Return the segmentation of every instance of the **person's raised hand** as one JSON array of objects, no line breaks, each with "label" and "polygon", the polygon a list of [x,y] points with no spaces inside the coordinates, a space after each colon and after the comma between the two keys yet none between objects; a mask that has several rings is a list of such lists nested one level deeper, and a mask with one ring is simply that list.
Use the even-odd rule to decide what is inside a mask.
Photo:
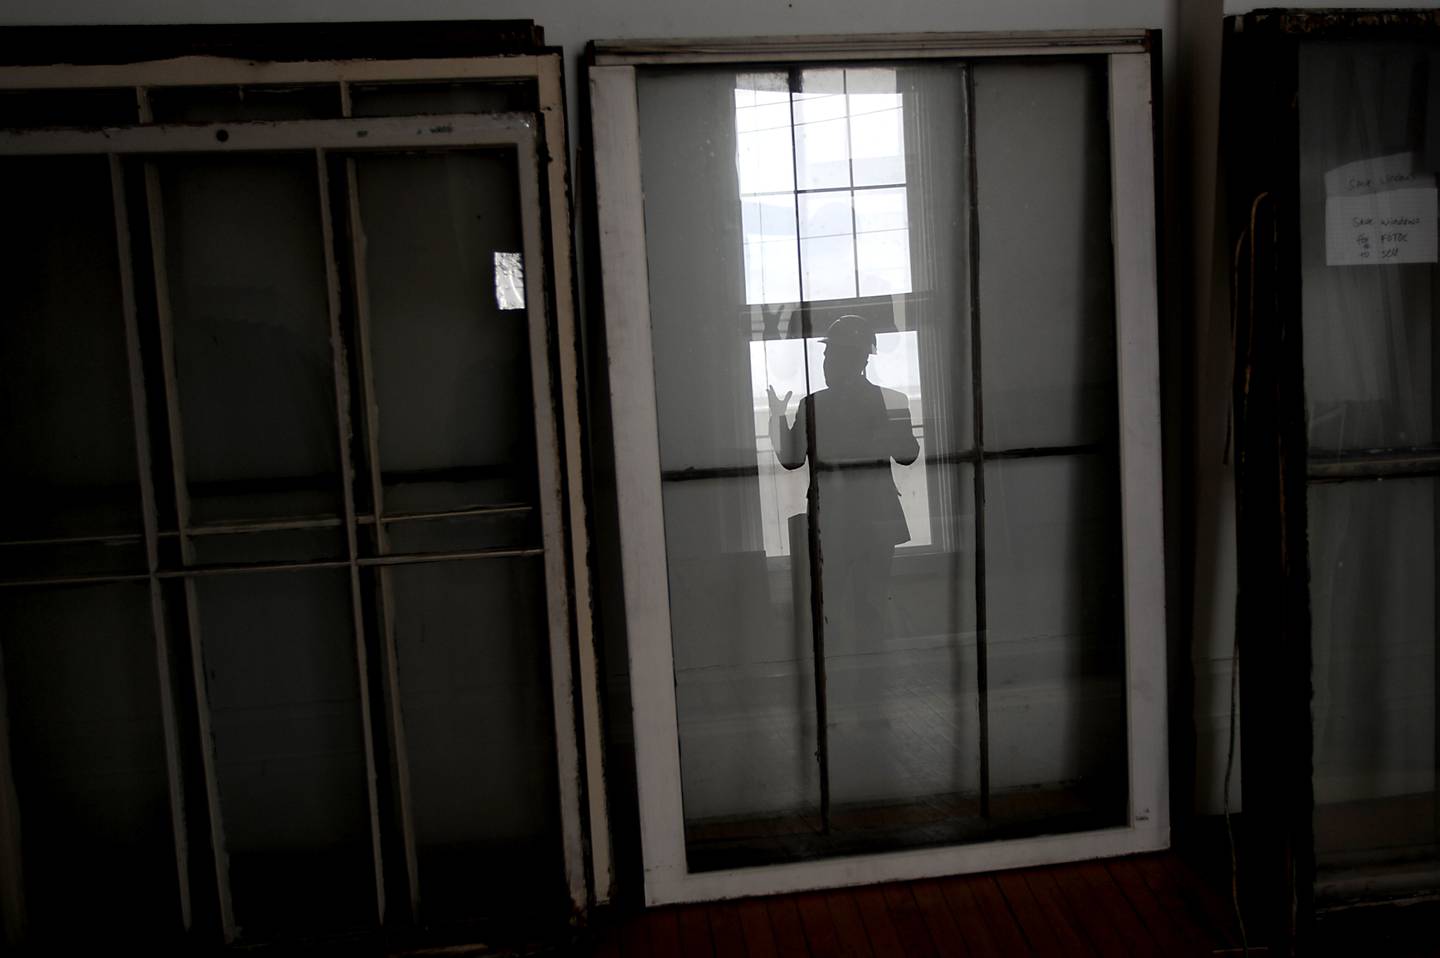
[{"label": "person's raised hand", "polygon": [[767,385],[767,391],[771,417],[783,417],[787,415],[788,409],[788,403],[793,394],[793,390],[787,392],[783,398],[778,397],[773,387]]}]

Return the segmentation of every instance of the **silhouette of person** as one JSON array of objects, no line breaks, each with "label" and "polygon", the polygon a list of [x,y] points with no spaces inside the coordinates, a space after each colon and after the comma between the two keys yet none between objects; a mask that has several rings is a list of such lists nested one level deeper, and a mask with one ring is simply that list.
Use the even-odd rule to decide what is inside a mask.
[{"label": "silhouette of person", "polygon": [[894,548],[910,538],[890,464],[892,459],[903,466],[913,463],[919,454],[905,394],[869,382],[864,375],[870,355],[876,352],[875,334],[863,318],[847,314],[833,321],[821,341],[824,345],[823,373],[827,386],[801,399],[793,425],[788,422],[788,406],[792,391],[779,398],[772,387],[767,387],[770,410],[769,435],[778,460],[787,469],[797,469],[806,461],[810,443],[809,430],[814,427],[814,488],[818,489],[818,501],[810,512],[817,520],[822,559],[822,596],[825,608],[827,653],[842,653],[874,648],[885,636],[888,587]]}]

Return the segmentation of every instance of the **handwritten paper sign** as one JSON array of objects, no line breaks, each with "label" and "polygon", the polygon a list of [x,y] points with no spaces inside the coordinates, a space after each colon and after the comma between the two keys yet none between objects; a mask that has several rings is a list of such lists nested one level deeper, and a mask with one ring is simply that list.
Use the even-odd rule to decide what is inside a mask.
[{"label": "handwritten paper sign", "polygon": [[1403,153],[1345,164],[1326,173],[1326,262],[1332,266],[1434,263],[1440,260],[1440,244],[1437,240],[1437,192],[1434,174],[1417,171],[1415,153]]},{"label": "handwritten paper sign", "polygon": [[1437,263],[1437,190],[1432,187],[1385,191],[1366,195],[1328,198],[1326,208],[1326,246],[1327,264],[1333,266],[1420,263]]}]

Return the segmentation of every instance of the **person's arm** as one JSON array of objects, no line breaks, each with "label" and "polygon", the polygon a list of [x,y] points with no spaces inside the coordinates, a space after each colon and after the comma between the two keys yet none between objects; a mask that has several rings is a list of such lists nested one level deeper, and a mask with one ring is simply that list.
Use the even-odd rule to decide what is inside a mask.
[{"label": "person's arm", "polygon": [[794,391],[787,392],[784,398],[778,397],[772,387],[767,387],[770,409],[769,434],[772,446],[778,460],[786,469],[796,469],[804,463],[806,456],[805,432],[807,417],[807,406],[804,398],[800,402],[793,428],[788,422],[788,403]]},{"label": "person's arm", "polygon": [[915,438],[908,406],[908,399],[897,391],[888,391],[892,394],[887,396],[887,400],[888,433],[891,457],[900,465],[907,466],[913,463],[919,456],[919,444]]}]

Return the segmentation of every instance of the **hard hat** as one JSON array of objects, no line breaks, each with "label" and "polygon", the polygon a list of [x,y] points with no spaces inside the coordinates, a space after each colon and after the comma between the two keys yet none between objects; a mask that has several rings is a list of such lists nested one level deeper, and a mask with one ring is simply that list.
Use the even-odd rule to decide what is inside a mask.
[{"label": "hard hat", "polygon": [[849,347],[862,350],[869,355],[877,352],[875,333],[868,322],[858,315],[846,314],[838,318],[829,326],[821,340],[823,344]]}]

